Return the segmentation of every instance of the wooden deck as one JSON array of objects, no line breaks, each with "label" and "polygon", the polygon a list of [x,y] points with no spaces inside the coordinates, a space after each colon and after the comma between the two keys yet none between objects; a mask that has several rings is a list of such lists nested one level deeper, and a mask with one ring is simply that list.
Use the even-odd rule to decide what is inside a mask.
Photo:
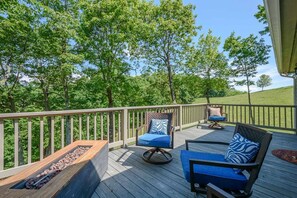
[{"label": "wooden deck", "polygon": [[[154,165],[144,162],[141,157],[146,148],[131,146],[126,149],[120,149],[109,152],[109,164],[108,169],[104,176],[103,180],[99,185],[91,198],[105,198],[122,197],[126,198],[133,197],[139,197],[143,198],[150,197],[156,197],[160,198],[171,197],[194,197],[194,193],[190,192],[190,186],[184,178],[179,156],[180,150],[185,149],[184,140],[187,139],[230,141],[233,133],[234,127],[229,126],[224,130],[210,130],[204,127],[198,129],[195,127],[175,133],[175,149],[171,151],[174,158],[171,163],[164,165]],[[290,197],[292,198],[297,196],[297,165],[292,164],[274,157],[270,152],[274,149],[280,148],[297,150],[297,136],[293,135],[274,133],[273,138],[258,179],[254,187],[253,193],[252,197],[257,197],[261,198],[266,197],[281,198]],[[198,150],[210,152],[223,153],[226,148],[219,146],[208,146],[202,145],[194,148]]]}]

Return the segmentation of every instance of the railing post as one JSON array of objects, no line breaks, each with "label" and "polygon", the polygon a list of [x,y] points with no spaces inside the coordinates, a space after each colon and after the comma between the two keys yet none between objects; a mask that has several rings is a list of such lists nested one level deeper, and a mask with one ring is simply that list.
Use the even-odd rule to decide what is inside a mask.
[{"label": "railing post", "polygon": [[297,136],[297,76],[295,76],[294,81],[294,88],[293,86],[294,92],[294,99],[295,113],[294,125],[295,127],[295,133]]},{"label": "railing post", "polygon": [[179,127],[180,133],[182,130],[182,126],[183,122],[182,124],[183,117],[182,116],[183,112],[183,108],[181,104],[179,107],[178,115],[179,121],[179,125],[180,129]]},{"label": "railing post", "polygon": [[127,142],[128,126],[128,110],[129,109],[125,108],[122,110],[121,121],[122,137],[123,142],[123,146],[124,148],[127,147]]}]

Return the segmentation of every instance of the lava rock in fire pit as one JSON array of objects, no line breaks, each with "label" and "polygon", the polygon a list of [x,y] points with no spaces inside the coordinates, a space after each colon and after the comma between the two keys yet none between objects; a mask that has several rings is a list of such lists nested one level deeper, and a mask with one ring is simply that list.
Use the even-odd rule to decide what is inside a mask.
[{"label": "lava rock in fire pit", "polygon": [[25,187],[28,189],[39,189],[43,186],[64,169],[70,165],[78,158],[86,152],[90,147],[78,147],[73,151],[67,154],[61,159],[56,163],[54,163],[47,169],[40,173],[35,177],[33,178],[29,178],[25,183]]}]

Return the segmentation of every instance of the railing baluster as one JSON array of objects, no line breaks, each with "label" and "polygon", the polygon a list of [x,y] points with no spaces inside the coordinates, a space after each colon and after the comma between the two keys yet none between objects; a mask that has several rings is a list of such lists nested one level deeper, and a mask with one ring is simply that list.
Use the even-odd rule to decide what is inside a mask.
[{"label": "railing baluster", "polygon": [[87,117],[86,130],[87,136],[87,140],[89,140],[89,127],[90,115],[89,114],[85,115],[87,116],[86,119]]},{"label": "railing baluster", "polygon": [[95,112],[94,117],[94,140],[98,139],[97,138],[97,115]]},{"label": "railing baluster", "polygon": [[273,107],[273,122],[274,128],[276,126],[276,122],[274,121],[276,121],[275,112],[275,107]]},{"label": "railing baluster", "polygon": [[79,140],[82,140],[82,116],[80,113],[79,118]]},{"label": "railing baluster", "polygon": [[53,115],[51,118],[51,154],[55,153],[54,152],[54,129],[55,121],[54,123],[55,119],[54,121],[55,117]]},{"label": "railing baluster", "polygon": [[258,125],[260,125],[260,107],[259,105],[257,109],[258,111]]},{"label": "railing baluster", "polygon": [[132,115],[132,135],[134,138],[135,134],[135,113],[133,110]]},{"label": "railing baluster", "polygon": [[279,127],[281,127],[281,107],[279,107]]},{"label": "railing baluster", "polygon": [[287,111],[287,107],[284,107],[284,112],[285,124],[285,128],[287,128],[287,115],[286,117],[287,113],[286,115]]},{"label": "railing baluster", "polygon": [[292,110],[290,111],[291,117],[291,129],[295,128],[294,127],[293,113],[293,107],[289,108]]},{"label": "railing baluster", "polygon": [[64,148],[64,116],[61,116],[61,147]]},{"label": "railing baluster", "polygon": [[44,122],[43,117],[40,117],[40,160],[44,159],[43,158],[43,148],[44,134]]},{"label": "railing baluster", "polygon": [[16,168],[19,164],[18,157],[19,159],[19,151],[18,153],[19,147],[19,143],[18,145],[19,137],[19,123],[18,119],[14,119],[16,120],[13,120],[14,124],[14,165]]},{"label": "railing baluster", "polygon": [[29,165],[32,161],[32,123],[31,118],[28,118],[28,152],[27,150],[28,154],[28,163]]},{"label": "railing baluster", "polygon": [[104,138],[104,133],[103,120],[103,115],[104,114],[100,113],[100,122],[101,130],[100,134],[101,136],[101,140],[105,139]]},{"label": "railing baluster", "polygon": [[268,126],[270,126],[270,107],[268,107]]},{"label": "railing baluster", "polygon": [[113,138],[112,142],[115,142],[115,134],[116,136],[115,131],[115,115],[113,111],[112,113],[112,117],[113,121],[112,119],[113,131]]},{"label": "railing baluster", "polygon": [[122,113],[118,112],[118,141],[122,140],[121,139],[121,114]]},{"label": "railing baluster", "polygon": [[109,115],[109,111],[106,115],[107,119],[107,139],[109,143],[110,141],[110,136],[109,131],[110,133],[109,129],[110,131],[110,124]]},{"label": "railing baluster", "polygon": [[0,170],[3,170],[4,168],[4,120],[0,120]]},{"label": "railing baluster", "polygon": [[262,121],[262,126],[265,126],[265,107],[263,105],[262,110],[263,108],[262,116],[263,114]]},{"label": "railing baluster", "polygon": [[73,143],[73,116],[70,116],[70,122],[71,128],[70,126],[71,139],[71,143]]}]

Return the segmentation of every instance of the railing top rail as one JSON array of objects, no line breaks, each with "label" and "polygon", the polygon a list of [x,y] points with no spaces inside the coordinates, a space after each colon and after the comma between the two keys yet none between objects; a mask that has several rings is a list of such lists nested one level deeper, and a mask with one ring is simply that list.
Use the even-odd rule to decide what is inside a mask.
[{"label": "railing top rail", "polygon": [[36,117],[55,116],[72,115],[93,113],[102,112],[121,111],[125,109],[132,110],[150,109],[165,108],[176,108],[180,106],[181,105],[160,105],[158,106],[144,106],[128,107],[124,107],[106,108],[86,109],[74,110],[70,110],[52,111],[34,112],[30,112],[10,113],[6,113],[0,114],[0,120],[3,119],[11,119],[22,118],[27,117],[25,118]]},{"label": "railing top rail", "polygon": [[254,104],[248,105],[250,104],[229,104],[215,103],[211,103],[207,105],[218,105],[233,106],[248,106],[263,107],[293,107],[297,108],[297,105],[266,105],[258,104]]}]

